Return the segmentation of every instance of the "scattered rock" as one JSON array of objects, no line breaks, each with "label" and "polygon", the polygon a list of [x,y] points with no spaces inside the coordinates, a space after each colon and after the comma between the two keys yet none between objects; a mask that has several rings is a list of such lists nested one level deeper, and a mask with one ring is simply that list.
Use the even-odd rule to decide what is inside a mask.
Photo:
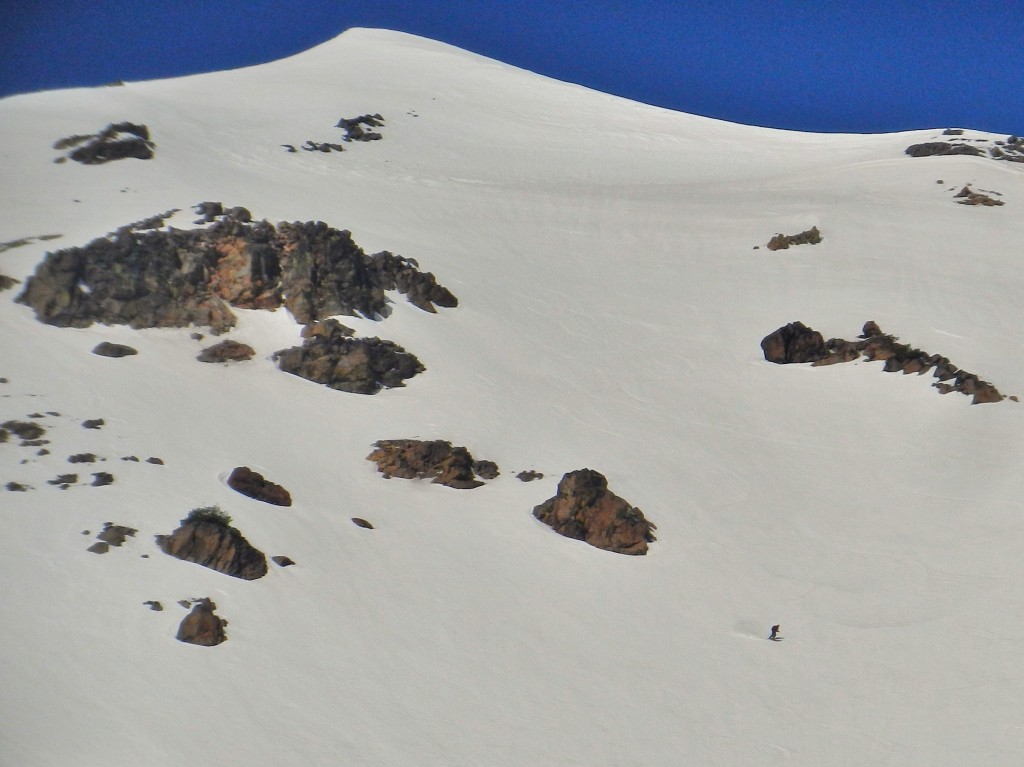
[{"label": "scattered rock", "polygon": [[120,459],[123,461],[136,462],[136,463],[140,462],[138,457],[133,455],[128,455],[130,456],[125,456]]},{"label": "scattered rock", "polygon": [[158,601],[152,600],[149,600],[142,603],[149,607],[153,611],[162,611],[164,606]]},{"label": "scattered rock", "polygon": [[31,489],[27,486],[18,482],[10,481],[5,486],[7,491],[16,492],[25,492]]},{"label": "scattered rock", "polygon": [[125,122],[109,125],[97,134],[85,135],[74,135],[61,139],[54,144],[54,149],[62,150],[74,147],[66,156],[77,162],[89,165],[101,164],[118,159],[133,158],[147,160],[154,156],[155,143],[151,141],[148,126]]},{"label": "scattered rock", "polygon": [[82,427],[88,429],[98,429],[102,428],[105,424],[104,419],[100,418],[98,419],[87,419],[82,422]]},{"label": "scattered rock", "polygon": [[307,140],[301,148],[303,151],[328,153],[333,152],[340,152],[344,151],[344,147],[340,144],[325,142],[316,142],[312,140]]},{"label": "scattered rock", "polygon": [[763,339],[760,343],[766,360],[778,364],[787,364],[813,362],[825,356],[827,352],[822,335],[797,321],[777,329]]},{"label": "scattered rock", "polygon": [[364,142],[380,140],[383,136],[378,132],[365,130],[363,126],[371,128],[384,126],[384,119],[379,113],[371,115],[367,114],[354,118],[341,118],[336,127],[341,128],[345,131],[344,141],[359,141]]},{"label": "scattered rock", "polygon": [[556,496],[535,507],[533,511],[534,516],[562,535],[584,541],[593,546],[617,553],[636,555],[646,554],[650,543],[656,540],[653,534],[654,524],[646,520],[642,512],[608,490],[606,477],[590,469],[582,469],[565,474],[559,483]]},{"label": "scattered rock", "polygon": [[[8,433],[12,433],[22,440],[21,446],[31,446],[40,444],[39,440],[46,432],[46,428],[36,423],[22,421],[10,420],[0,424],[0,429],[4,429],[4,434]],[[1,441],[6,441],[6,436]]]},{"label": "scattered rock", "polygon": [[[476,473],[474,467],[480,465],[464,446],[453,447],[450,442],[439,440],[428,441],[402,439],[398,440],[381,440],[374,444],[375,450],[366,458],[376,463],[379,471],[387,478],[395,477],[411,479],[431,478],[433,482],[458,489],[469,489],[481,486],[483,482],[475,478]],[[497,466],[488,461],[484,463],[494,467],[494,475],[497,476]]]},{"label": "scattered rock", "polygon": [[264,576],[268,569],[265,555],[251,545],[237,529],[229,525],[207,520],[192,523],[185,518],[177,529],[169,535],[157,536],[157,542],[162,551],[183,560],[196,563],[231,576],[247,580],[254,580]]},{"label": "scattered rock", "polygon": [[354,524],[362,528],[367,529],[375,529],[373,525],[368,521],[362,518],[357,517],[353,517],[351,520]]},{"label": "scattered rock", "polygon": [[520,481],[527,482],[542,479],[544,475],[531,469],[532,470],[526,470],[519,472],[516,476]]},{"label": "scattered rock", "polygon": [[819,244],[823,239],[818,228],[815,226],[810,229],[795,235],[791,235],[777,234],[771,238],[767,245],[768,250],[775,251],[781,249],[788,249],[791,245],[812,244]]},{"label": "scattered rock", "polygon": [[267,480],[260,474],[247,467],[241,466],[233,469],[227,480],[227,484],[233,489],[248,497],[274,505],[287,507],[291,506],[292,500],[289,492],[283,487]]},{"label": "scattered rock", "polygon": [[115,358],[134,355],[138,354],[137,350],[130,346],[108,342],[102,342],[92,349],[92,353],[96,355]]},{"label": "scattered rock", "polygon": [[176,637],[178,641],[203,646],[216,646],[227,640],[225,628],[228,622],[215,614],[216,606],[209,598],[204,598],[194,603],[190,613],[182,620]]},{"label": "scattered rock", "polygon": [[197,358],[200,362],[211,363],[221,363],[243,361],[251,359],[255,354],[255,350],[249,345],[231,340],[227,340],[203,349]]},{"label": "scattered rock", "polygon": [[90,486],[97,487],[106,486],[114,483],[114,478],[112,474],[107,472],[97,472],[92,474],[94,478]]},{"label": "scattered rock", "polygon": [[5,275],[0,274],[0,292],[11,288],[20,283],[20,281]]},{"label": "scattered rock", "polygon": [[108,522],[104,523],[103,530],[97,535],[97,539],[112,546],[119,547],[125,542],[128,537],[134,537],[138,531],[136,529]]},{"label": "scattered rock", "polygon": [[62,489],[66,489],[71,485],[77,483],[78,479],[78,475],[69,473],[67,474],[58,475],[54,480],[48,480],[48,484],[58,486]]},{"label": "scattered rock", "polygon": [[[937,381],[933,384],[942,394],[956,391],[973,397],[972,404],[980,404],[1000,401],[1005,397],[990,383],[979,379],[976,375],[960,370],[946,358],[936,354],[929,354],[908,344],[900,343],[895,336],[883,333],[876,322],[867,321],[857,342],[834,338],[818,345],[821,336],[799,323],[793,323],[777,330],[761,341],[766,360],[782,364],[793,362],[810,362],[814,366],[851,362],[862,358],[869,361],[882,361],[884,372],[899,372],[905,375],[914,374],[921,375],[931,369]],[[805,339],[797,344],[810,348],[810,353],[799,352],[789,356],[787,341],[794,338]]]},{"label": "scattered rock", "polygon": [[164,465],[164,461],[160,458],[156,457],[148,457],[145,462],[156,465]]},{"label": "scattered rock", "polygon": [[280,370],[341,391],[363,394],[375,394],[383,388],[404,387],[404,381],[424,371],[424,367],[415,356],[393,342],[376,338],[351,338],[353,331],[332,319],[307,325],[303,332],[304,341],[302,347],[294,347],[276,352],[273,356]]},{"label": "scattered rock", "polygon": [[928,142],[912,145],[906,148],[905,153],[912,157],[922,157],[952,155],[963,155],[984,156],[984,151],[977,147],[964,144],[957,144],[941,142]]},{"label": "scattered rock", "polygon": [[271,558],[274,563],[280,567],[286,567],[295,565],[295,562],[289,557],[282,555],[276,555]]},{"label": "scattered rock", "polygon": [[78,463],[95,463],[98,457],[92,453],[80,453],[68,457],[68,462],[73,464]]},{"label": "scattered rock", "polygon": [[959,204],[974,206],[986,206],[990,207],[999,206],[1003,206],[1005,203],[986,194],[972,190],[969,185],[966,185],[954,196]]},{"label": "scattered rock", "polygon": [[92,553],[101,554],[108,553],[110,546],[105,542],[100,541],[91,545],[91,546],[87,548],[87,551]]}]

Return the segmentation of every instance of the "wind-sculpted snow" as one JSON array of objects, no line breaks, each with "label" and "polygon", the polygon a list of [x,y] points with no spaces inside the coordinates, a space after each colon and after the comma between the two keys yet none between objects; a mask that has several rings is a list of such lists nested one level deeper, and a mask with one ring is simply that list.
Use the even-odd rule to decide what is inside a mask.
[{"label": "wind-sculpted snow", "polygon": [[231,307],[251,309],[287,308],[297,321],[304,324],[339,314],[381,318],[390,312],[385,292],[396,289],[423,311],[434,312],[436,306],[455,307],[458,300],[429,273],[421,272],[415,261],[384,251],[368,256],[347,232],[318,221],[272,224],[265,220],[252,223],[248,210],[238,207],[225,212],[220,203],[203,203],[196,208],[212,226],[187,230],[140,230],[131,225],[81,247],[73,247],[48,254],[16,300],[33,307],[39,320],[56,326],[87,327],[95,322],[126,325],[136,328],[206,325],[219,334],[237,323]]}]

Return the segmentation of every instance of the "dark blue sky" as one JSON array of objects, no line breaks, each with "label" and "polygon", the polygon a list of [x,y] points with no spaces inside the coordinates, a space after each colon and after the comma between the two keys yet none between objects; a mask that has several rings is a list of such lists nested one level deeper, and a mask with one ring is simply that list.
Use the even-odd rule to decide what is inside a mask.
[{"label": "dark blue sky", "polygon": [[44,89],[173,76],[250,65],[298,53],[355,26],[389,28],[433,38],[540,73],[648,103],[737,122],[800,130],[866,132],[957,126],[1007,133],[1024,133],[1024,0],[796,1],[573,0],[302,0],[210,0],[204,3],[128,0],[52,1],[0,0],[0,96]]}]

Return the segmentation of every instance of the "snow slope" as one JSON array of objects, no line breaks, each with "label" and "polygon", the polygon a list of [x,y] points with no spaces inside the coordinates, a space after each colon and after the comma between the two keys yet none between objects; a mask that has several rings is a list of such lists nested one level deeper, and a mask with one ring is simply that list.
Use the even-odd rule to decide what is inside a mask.
[{"label": "snow slope", "polygon": [[[233,366],[197,364],[191,330],[53,329],[3,292],[0,301],[0,421],[43,412],[51,454],[0,444],[0,478],[36,488],[0,494],[1,617],[0,765],[40,765],[911,765],[1017,765],[1024,750],[1024,474],[1024,406],[935,394],[929,377],[882,375],[880,363],[782,367],[763,361],[760,338],[795,319],[831,336],[854,338],[867,319],[1015,394],[1024,394],[1022,338],[1024,166],[972,157],[906,158],[902,149],[942,130],[885,135],[809,135],[733,125],[646,106],[538,76],[434,42],[388,31],[356,29],[301,55],[260,67],[117,87],[50,92],[0,99],[0,241],[60,233],[0,253],[0,273],[24,280],[48,250],[80,244],[167,208],[183,208],[170,224],[188,227],[194,203],[215,199],[272,220],[319,220],[350,231],[367,253],[386,249],[417,260],[460,298],[460,307],[429,316],[398,298],[386,321],[342,318],[361,333],[395,340],[421,358],[428,371],[372,398],[335,392],[277,371],[269,355],[298,341],[300,329],[286,313],[243,312],[231,337],[255,346],[255,360]],[[648,557],[617,556],[556,535],[530,515],[568,470],[591,467],[659,527]],[[195,506],[220,504],[254,546],[298,563],[249,583],[167,557],[153,544]],[[378,438],[444,438],[500,465],[502,476],[471,492],[380,476],[365,458]],[[150,126],[157,158],[87,166],[54,163],[53,141],[125,119]],[[175,642],[183,599],[209,595],[229,622],[227,643],[207,649]],[[337,120],[370,112],[385,116],[384,139],[328,155],[286,152],[280,144],[338,140]],[[296,503],[284,510],[238,496],[223,481],[233,466],[249,465],[290,490]],[[105,457],[114,485],[60,489],[46,484],[84,450]],[[139,535],[101,557],[85,551],[105,520],[137,528]],[[959,207],[949,191],[966,183],[1002,193],[1003,208]],[[821,227],[824,242],[771,253],[762,246],[772,234]],[[140,355],[113,361],[88,353],[101,340],[132,344]],[[162,457],[165,466],[119,461],[125,455]],[[514,479],[528,467],[546,474],[538,483]],[[784,643],[764,641],[772,624],[781,623]],[[81,420],[103,417],[102,430],[82,429]]]}]

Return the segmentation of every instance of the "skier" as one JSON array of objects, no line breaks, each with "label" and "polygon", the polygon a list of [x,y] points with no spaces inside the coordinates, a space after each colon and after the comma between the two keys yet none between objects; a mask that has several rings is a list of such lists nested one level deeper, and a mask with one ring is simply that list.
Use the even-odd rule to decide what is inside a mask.
[{"label": "skier", "polygon": [[769,639],[776,641],[778,640],[778,633],[780,629],[780,625],[776,624],[771,627],[771,633]]}]

